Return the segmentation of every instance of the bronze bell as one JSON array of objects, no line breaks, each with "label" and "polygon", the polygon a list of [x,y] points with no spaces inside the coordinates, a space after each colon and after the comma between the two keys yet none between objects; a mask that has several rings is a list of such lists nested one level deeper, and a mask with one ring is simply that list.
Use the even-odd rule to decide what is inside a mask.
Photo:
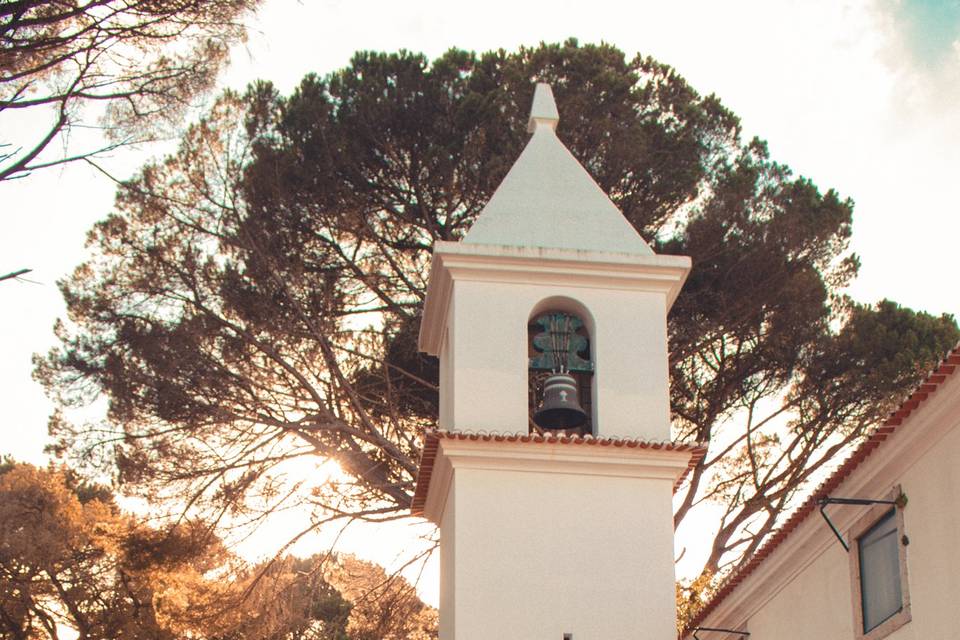
[{"label": "bronze bell", "polygon": [[580,427],[587,421],[587,415],[579,403],[576,380],[572,376],[562,373],[554,373],[546,379],[543,389],[543,400],[540,406],[534,414],[534,422],[543,429],[560,429]]}]

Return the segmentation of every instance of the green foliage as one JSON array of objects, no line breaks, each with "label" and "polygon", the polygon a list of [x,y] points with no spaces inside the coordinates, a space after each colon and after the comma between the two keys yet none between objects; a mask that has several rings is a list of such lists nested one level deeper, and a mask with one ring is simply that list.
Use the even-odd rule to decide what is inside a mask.
[{"label": "green foliage", "polygon": [[[145,168],[119,192],[115,211],[90,233],[94,256],[62,284],[71,322],[58,328],[62,346],[38,362],[37,375],[65,407],[83,403],[100,391],[110,400],[109,424],[86,430],[57,419],[52,425],[60,450],[80,463],[105,440],[125,490],[190,506],[216,517],[261,514],[299,499],[315,509],[316,523],[334,516],[396,517],[410,504],[422,430],[435,424],[437,367],[414,349],[433,242],[462,237],[526,142],[525,123],[534,78],[552,83],[561,116],[559,135],[638,230],[662,252],[692,256],[694,268],[669,318],[672,409],[677,439],[715,443],[710,454],[691,474],[676,515],[678,523],[702,500],[719,500],[726,508],[704,572],[713,576],[759,545],[818,468],[853,444],[959,337],[955,322],[902,309],[853,305],[840,291],[856,275],[859,260],[848,250],[853,203],[774,162],[762,140],[741,140],[739,120],[713,96],[699,96],[673,69],[648,57],[627,58],[610,45],[580,45],[573,40],[510,52],[448,52],[432,62],[414,53],[358,53],[347,68],[323,76],[310,75],[286,98],[266,82],[253,85],[244,97],[225,93],[206,118],[188,131],[177,154]],[[302,477],[292,491],[282,480],[291,459],[312,457],[337,459],[346,479],[315,484]]]},{"label": "green foliage", "polygon": [[[824,357],[817,363],[821,366],[813,371],[821,381],[830,380],[849,371],[861,379],[861,392],[868,392],[870,401],[888,406],[901,400],[895,393],[912,385],[957,342],[957,330],[954,318],[948,315],[936,316],[904,308],[889,300],[883,300],[875,306],[850,305],[847,321],[835,339],[832,357]],[[837,359],[845,363],[846,367],[837,366]]]}]

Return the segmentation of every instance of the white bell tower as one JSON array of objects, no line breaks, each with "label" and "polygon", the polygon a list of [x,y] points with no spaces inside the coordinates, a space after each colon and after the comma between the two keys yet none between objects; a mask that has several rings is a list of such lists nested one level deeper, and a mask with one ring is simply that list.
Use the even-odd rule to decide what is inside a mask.
[{"label": "white bell tower", "polygon": [[[555,135],[559,117],[549,85],[538,84],[529,123],[532,138],[463,241],[436,243],[420,336],[420,349],[440,358],[440,429],[427,434],[412,510],[441,526],[441,640],[670,640],[676,636],[671,491],[702,449],[670,443],[666,316],[691,266],[688,257],[656,255]],[[545,312],[561,312],[581,319],[588,337],[592,375],[591,434],[571,436],[530,431],[528,388],[528,323]]]}]

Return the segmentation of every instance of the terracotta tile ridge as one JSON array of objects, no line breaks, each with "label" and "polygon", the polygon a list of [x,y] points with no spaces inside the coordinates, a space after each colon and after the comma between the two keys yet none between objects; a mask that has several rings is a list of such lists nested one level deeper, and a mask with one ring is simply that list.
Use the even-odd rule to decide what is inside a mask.
[{"label": "terracotta tile ridge", "polygon": [[452,430],[432,429],[425,432],[425,438],[480,441],[591,445],[652,449],[661,449],[673,451],[694,451],[706,447],[701,443],[693,443],[625,437],[626,436],[602,436],[553,433],[527,433],[474,430]]},{"label": "terracotta tile ridge", "polygon": [[957,343],[923,380],[882,423],[866,432],[865,438],[831,475],[814,489],[807,498],[744,565],[725,579],[714,596],[694,618],[680,636],[685,638],[690,630],[702,624],[737,587],[744,580],[817,508],[817,501],[834,490],[879,446],[903,424],[904,420],[935,392],[960,366],[960,343]]},{"label": "terracotta tile ridge", "polygon": [[707,446],[702,443],[692,443],[651,440],[613,436],[573,435],[547,433],[543,434],[473,430],[457,430],[429,429],[424,432],[424,443],[413,497],[411,501],[411,515],[422,516],[440,440],[480,441],[485,442],[512,442],[538,444],[554,444],[609,447],[635,449],[673,451],[682,453],[687,452],[691,453],[690,461],[674,485],[673,490],[677,491],[690,472],[702,461],[707,451]]}]

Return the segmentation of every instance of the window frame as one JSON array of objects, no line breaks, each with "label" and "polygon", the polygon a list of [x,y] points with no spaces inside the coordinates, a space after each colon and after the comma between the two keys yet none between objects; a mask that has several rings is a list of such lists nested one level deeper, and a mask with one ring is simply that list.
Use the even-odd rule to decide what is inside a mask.
[{"label": "window frame", "polygon": [[[907,546],[903,542],[905,537],[904,528],[904,511],[903,507],[886,504],[879,504],[873,506],[849,528],[847,539],[851,541],[849,553],[849,563],[855,640],[879,640],[888,636],[912,620],[911,612],[907,562]],[[900,579],[901,601],[900,610],[869,631],[864,633],[863,608],[860,559],[860,539],[889,513],[894,508],[894,520],[896,525],[898,544],[898,559]],[[901,487],[897,484],[884,499],[895,500],[902,494]]]}]

